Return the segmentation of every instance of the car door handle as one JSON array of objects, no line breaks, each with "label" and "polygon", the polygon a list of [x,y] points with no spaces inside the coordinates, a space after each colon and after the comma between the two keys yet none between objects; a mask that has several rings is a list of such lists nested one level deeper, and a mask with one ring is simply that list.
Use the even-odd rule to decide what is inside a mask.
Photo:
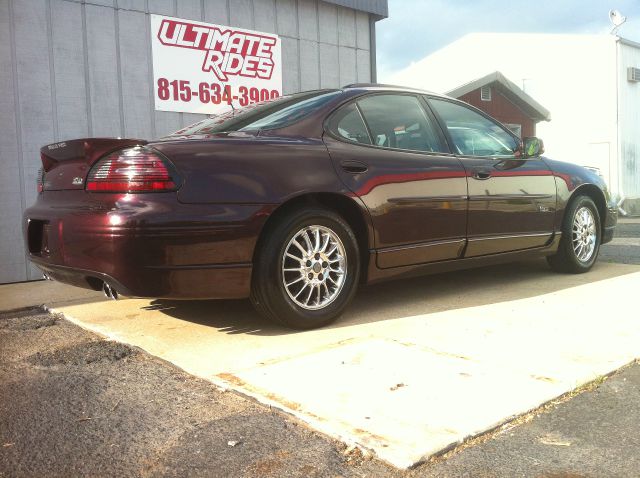
[{"label": "car door handle", "polygon": [[354,160],[344,160],[340,162],[341,168],[346,172],[352,174],[358,174],[366,172],[368,170],[368,166],[364,163]]},{"label": "car door handle", "polygon": [[476,170],[475,172],[474,170],[472,177],[475,179],[481,180],[485,180],[490,178],[492,174],[490,171],[486,170]]}]

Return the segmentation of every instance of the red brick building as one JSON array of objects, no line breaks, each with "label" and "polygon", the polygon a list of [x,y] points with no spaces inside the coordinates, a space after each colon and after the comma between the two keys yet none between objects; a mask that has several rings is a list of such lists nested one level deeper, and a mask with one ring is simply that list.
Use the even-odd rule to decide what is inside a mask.
[{"label": "red brick building", "polygon": [[550,121],[550,112],[542,106],[529,95],[499,72],[495,72],[486,76],[463,85],[448,92],[447,95],[460,99],[480,109],[498,120],[508,127],[522,138],[536,135],[536,124],[541,121]]}]

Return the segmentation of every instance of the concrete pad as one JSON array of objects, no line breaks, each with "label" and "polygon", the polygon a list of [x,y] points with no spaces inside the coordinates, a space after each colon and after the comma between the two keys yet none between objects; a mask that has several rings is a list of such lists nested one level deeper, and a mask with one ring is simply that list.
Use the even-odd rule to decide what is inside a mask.
[{"label": "concrete pad", "polygon": [[35,281],[5,284],[0,284],[0,311],[4,311],[24,308],[35,307],[45,304],[50,307],[90,302],[96,302],[105,301],[106,299],[102,293],[63,284],[58,282],[41,280]]},{"label": "concrete pad", "polygon": [[339,322],[329,328],[306,332],[292,332],[262,321],[246,301],[193,302],[131,300],[57,307],[72,321],[104,335],[140,347],[196,375],[241,392],[293,414],[327,434],[369,449],[391,464],[404,469],[466,438],[493,428],[603,374],[608,373],[640,356],[640,322],[637,318],[636,296],[640,281],[640,266],[599,263],[589,275],[560,275],[551,273],[542,260],[377,285],[361,290],[351,308]]}]

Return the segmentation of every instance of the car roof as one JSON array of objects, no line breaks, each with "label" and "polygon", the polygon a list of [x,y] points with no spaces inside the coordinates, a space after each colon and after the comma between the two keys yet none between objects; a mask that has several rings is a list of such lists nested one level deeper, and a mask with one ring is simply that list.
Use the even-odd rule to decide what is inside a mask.
[{"label": "car roof", "polygon": [[349,84],[342,87],[343,90],[379,91],[384,91],[405,92],[423,94],[445,98],[449,98],[448,96],[430,91],[414,88],[397,85],[393,85],[376,83],[352,83],[354,84]]}]

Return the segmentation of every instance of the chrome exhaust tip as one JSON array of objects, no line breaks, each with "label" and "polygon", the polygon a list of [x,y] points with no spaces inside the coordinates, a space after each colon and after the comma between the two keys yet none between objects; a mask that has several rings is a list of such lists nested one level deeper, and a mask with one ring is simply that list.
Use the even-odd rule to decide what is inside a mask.
[{"label": "chrome exhaust tip", "polygon": [[42,277],[45,280],[51,281],[53,280],[48,274],[44,273],[43,272]]},{"label": "chrome exhaust tip", "polygon": [[108,284],[108,283],[104,282],[103,285],[103,292],[105,296],[106,297],[113,300],[118,300],[119,295],[117,291]]}]

